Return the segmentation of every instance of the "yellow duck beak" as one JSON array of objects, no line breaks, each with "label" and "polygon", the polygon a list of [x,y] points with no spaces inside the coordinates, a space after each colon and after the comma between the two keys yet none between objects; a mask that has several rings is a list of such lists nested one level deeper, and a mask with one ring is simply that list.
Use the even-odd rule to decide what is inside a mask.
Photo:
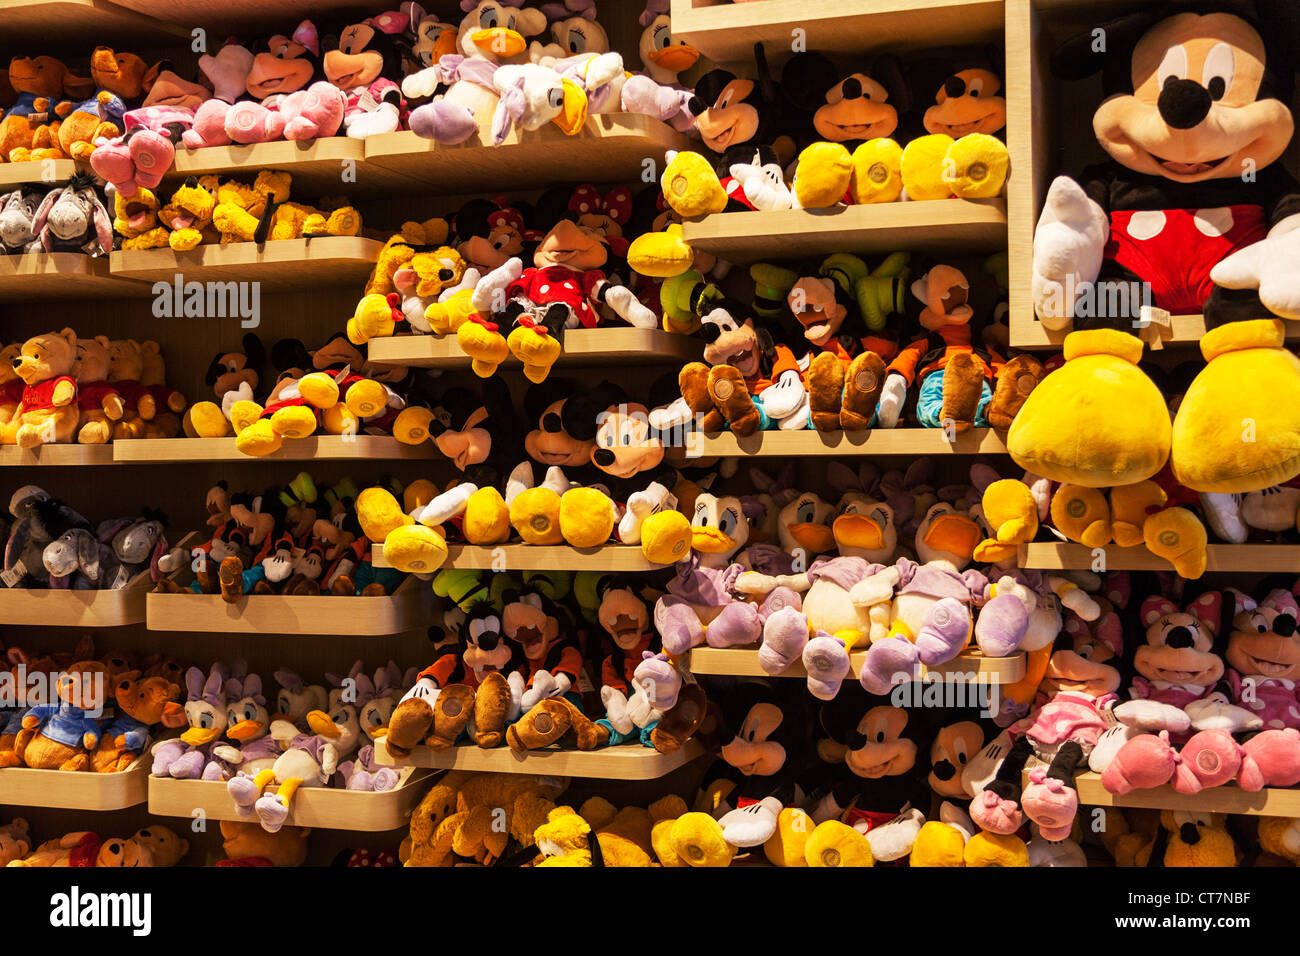
[{"label": "yellow duck beak", "polygon": [[585,91],[573,81],[567,78],[562,81],[564,93],[564,99],[561,113],[552,122],[560,128],[568,136],[576,135],[585,125],[588,114],[588,101]]},{"label": "yellow duck beak", "polygon": [[700,59],[700,52],[692,46],[685,44],[678,44],[669,46],[661,50],[650,51],[648,58],[655,65],[672,72],[679,73],[693,66]]},{"label": "yellow duck beak", "polygon": [[314,710],[306,714],[306,721],[309,727],[314,733],[333,738],[341,736],[342,731],[324,711]]},{"label": "yellow duck beak", "polygon": [[807,551],[818,554],[827,552],[835,545],[832,528],[824,524],[814,523],[800,523],[789,526],[789,533],[796,543]]},{"label": "yellow duck beak", "polygon": [[697,551],[710,554],[721,554],[737,547],[737,544],[733,538],[717,529],[710,527],[693,526],[691,530],[692,536],[692,548]]},{"label": "yellow duck beak", "polygon": [[242,720],[232,727],[227,729],[227,736],[234,740],[240,741],[253,738],[260,734],[266,725],[258,721],[248,720]]},{"label": "yellow duck beak", "polygon": [[982,539],[982,534],[978,525],[972,520],[956,515],[940,515],[932,523],[923,540],[932,549],[955,555],[969,561]]},{"label": "yellow duck beak", "polygon": [[502,27],[494,27],[473,32],[470,37],[475,47],[503,59],[507,59],[518,55],[526,49],[526,42],[523,36],[517,31]]},{"label": "yellow duck beak", "polygon": [[846,546],[868,550],[878,550],[884,547],[884,537],[883,530],[878,523],[861,514],[844,514],[834,520],[832,527],[833,538],[840,547]]},{"label": "yellow duck beak", "polygon": [[180,735],[180,739],[185,743],[191,746],[201,746],[211,742],[220,736],[221,731],[216,728],[202,728],[192,727]]}]

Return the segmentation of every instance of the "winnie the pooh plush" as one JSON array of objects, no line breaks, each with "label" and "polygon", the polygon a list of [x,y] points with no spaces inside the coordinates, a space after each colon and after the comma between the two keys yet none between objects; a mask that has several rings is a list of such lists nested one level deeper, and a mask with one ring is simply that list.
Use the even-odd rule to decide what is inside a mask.
[{"label": "winnie the pooh plush", "polygon": [[257,866],[290,867],[300,866],[305,862],[307,853],[307,839],[311,832],[311,828],[286,826],[273,833],[266,832],[258,822],[223,821],[220,827],[226,859],[217,862],[215,866]]},{"label": "winnie the pooh plush", "polygon": [[98,138],[111,139],[121,135],[128,101],[132,104],[142,96],[148,66],[139,56],[129,53],[118,53],[106,46],[98,46],[90,56],[90,75],[97,89],[69,113],[58,128],[58,146],[65,156],[88,163]]},{"label": "winnie the pooh plush", "polygon": [[22,729],[15,740],[15,751],[25,766],[34,769],[58,769],[68,771],[81,771],[90,768],[90,752],[97,747],[101,734],[99,721],[90,714],[100,714],[105,704],[107,666],[98,661],[84,660],[73,664],[59,674],[56,689],[59,703],[32,707],[22,719]]},{"label": "winnie the pooh plush", "polygon": [[78,339],[73,374],[77,384],[77,403],[80,414],[80,425],[76,440],[83,444],[103,444],[111,439],[115,423],[122,418],[124,408],[121,397],[117,389],[107,381],[109,366],[109,339],[103,335],[90,339]]},{"label": "winnie the pooh plush", "polygon": [[147,401],[147,394],[141,382],[144,364],[143,353],[140,343],[133,339],[119,339],[108,341],[109,365],[107,380],[117,389],[123,403],[122,417],[115,424],[113,434],[114,440],[133,439],[146,437],[146,422],[153,417],[151,400]]},{"label": "winnie the pooh plush", "polygon": [[188,841],[180,837],[167,827],[153,824],[139,830],[131,837],[131,841],[144,848],[151,854],[153,867],[173,867],[188,854],[190,846]]},{"label": "winnie the pooh plush", "polygon": [[20,859],[28,855],[31,850],[31,841],[29,833],[29,824],[24,818],[16,817],[7,824],[0,826],[0,865],[7,865],[14,860]]},{"label": "winnie the pooh plush", "polygon": [[0,443],[32,448],[44,443],[67,443],[73,440],[79,419],[76,384],[73,374],[76,357],[77,335],[70,327],[58,332],[33,336],[22,345],[18,357],[13,360],[13,367],[24,384],[22,399],[12,419],[4,428]]},{"label": "winnie the pooh plush", "polygon": [[75,104],[62,97],[73,78],[64,62],[50,56],[16,57],[9,62],[8,82],[18,94],[16,103],[7,110],[0,124],[0,159],[15,162],[64,157],[57,143],[58,128],[63,117],[73,110]]}]

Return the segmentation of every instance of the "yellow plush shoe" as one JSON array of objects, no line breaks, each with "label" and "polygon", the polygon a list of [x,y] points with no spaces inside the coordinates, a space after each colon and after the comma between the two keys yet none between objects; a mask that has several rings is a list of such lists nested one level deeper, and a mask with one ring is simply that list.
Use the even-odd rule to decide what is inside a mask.
[{"label": "yellow plush shoe", "polygon": [[364,296],[358,303],[352,316],[346,324],[347,337],[352,344],[361,346],[373,338],[392,336],[396,327],[394,306],[385,295],[370,294]]},{"label": "yellow plush shoe", "polygon": [[212,438],[217,437],[224,437],[230,434],[231,427],[219,406],[212,402],[204,401],[196,403],[190,407],[188,417],[196,437]]},{"label": "yellow plush shoe", "polygon": [[726,207],[728,198],[711,163],[700,154],[689,151],[680,151],[672,158],[665,170],[661,180],[662,190],[668,205],[683,218],[689,218],[722,212]]},{"label": "yellow plush shoe", "polygon": [[271,422],[266,419],[259,419],[236,435],[235,443],[237,450],[246,455],[257,457],[266,456],[282,448],[283,436],[273,428]]},{"label": "yellow plush shoe", "polygon": [[850,192],[854,202],[858,204],[884,203],[897,201],[901,195],[903,187],[902,168],[903,150],[895,140],[887,138],[877,138],[866,142],[857,147],[852,156],[852,172]]},{"label": "yellow plush shoe", "polygon": [[430,439],[429,427],[433,417],[432,411],[426,407],[410,405],[398,413],[393,423],[393,435],[399,442],[409,445],[418,445]]},{"label": "yellow plush shoe", "polygon": [[512,354],[522,363],[525,377],[535,384],[545,380],[551,369],[562,353],[562,346],[559,340],[552,336],[544,326],[531,327],[520,325],[515,328],[506,339],[507,346]]},{"label": "yellow plush shoe", "polygon": [[677,510],[665,510],[651,515],[644,520],[641,529],[641,547],[643,555],[651,562],[662,565],[669,565],[685,559],[690,552],[692,537],[690,521]]},{"label": "yellow plush shoe", "polygon": [[1055,528],[1071,540],[1078,542],[1090,548],[1100,548],[1110,543],[1112,539],[1110,508],[1103,493],[1096,489],[1064,483],[1054,494],[1050,506],[1050,513]]},{"label": "yellow plush shoe", "polygon": [[500,492],[493,486],[477,489],[468,499],[462,522],[462,529],[467,541],[474,545],[490,546],[504,543],[510,539],[510,512]]},{"label": "yellow plush shoe", "polygon": [[1144,543],[1144,527],[1149,515],[1163,508],[1168,498],[1158,484],[1150,480],[1112,489],[1110,494],[1111,534],[1115,543],[1122,547],[1135,547]]},{"label": "yellow plush shoe", "polygon": [[287,438],[305,438],[315,433],[317,426],[316,412],[312,407],[300,405],[290,405],[273,412],[269,420],[271,427],[280,435]]},{"label": "yellow plush shoe", "polygon": [[627,260],[630,267],[640,275],[658,278],[670,278],[688,271],[693,265],[695,253],[691,246],[683,240],[680,224],[672,223],[663,232],[642,234],[632,242],[628,249]]},{"label": "yellow plush shoe", "polygon": [[437,570],[445,563],[447,556],[447,546],[443,536],[436,530],[417,523],[396,528],[389,533],[383,542],[383,554],[385,559],[393,568],[405,572],[425,572]]},{"label": "yellow plush shoe", "polygon": [[908,196],[912,200],[925,201],[951,198],[953,192],[945,178],[944,161],[955,140],[944,134],[929,134],[913,140],[904,148],[901,163],[902,182]]},{"label": "yellow plush shoe", "polygon": [[1193,512],[1184,508],[1170,508],[1150,516],[1144,524],[1144,542],[1151,553],[1169,561],[1180,576],[1187,579],[1198,579],[1205,573],[1207,562],[1207,533],[1203,524]]},{"label": "yellow plush shoe", "polygon": [[805,857],[809,867],[871,867],[875,863],[867,838],[852,827],[837,820],[830,820],[818,825],[809,838],[805,848]]},{"label": "yellow plush shoe", "polygon": [[850,187],[854,168],[852,158],[846,148],[840,143],[818,142],[806,147],[799,156],[794,181],[794,190],[800,207],[808,209],[832,207],[842,202]]},{"label": "yellow plush shoe", "polygon": [[373,380],[367,379],[352,384],[347,390],[344,401],[348,409],[359,418],[368,418],[382,413],[387,407],[387,393],[383,385]]},{"label": "yellow plush shoe", "polygon": [[371,487],[362,490],[355,500],[358,522],[366,538],[373,543],[382,544],[393,530],[414,523],[413,519],[404,512],[394,495],[386,489],[378,487]]},{"label": "yellow plush shoe", "polygon": [[809,839],[816,826],[806,812],[797,808],[784,808],[779,815],[776,832],[764,843],[764,855],[773,865],[781,867],[807,867],[806,848]]},{"label": "yellow plush shoe", "polygon": [[333,376],[323,372],[312,372],[302,377],[298,382],[298,391],[302,398],[317,408],[328,408],[339,402],[339,392],[338,385]]},{"label": "yellow plush shoe", "polygon": [[515,497],[509,507],[510,524],[526,543],[537,545],[557,545],[563,543],[563,536],[560,529],[560,495],[550,488],[539,487],[525,490]]},{"label": "yellow plush shoe", "polygon": [[407,515],[412,514],[416,509],[425,507],[438,495],[439,489],[430,479],[418,479],[407,484],[402,490],[403,501],[402,508]]},{"label": "yellow plush shoe", "polygon": [[654,823],[651,833],[651,845],[661,866],[666,867],[687,867],[686,863],[677,853],[672,842],[672,831],[677,818],[659,820]]},{"label": "yellow plush shoe", "polygon": [[980,562],[994,563],[1015,557],[1019,544],[1032,542],[1039,529],[1037,505],[1028,486],[1018,479],[1003,479],[992,483],[985,490],[981,501],[985,519],[995,532],[996,537],[982,541],[977,547],[973,557]]},{"label": "yellow plush shoe", "polygon": [[944,160],[946,183],[956,197],[967,199],[993,198],[1000,195],[1006,182],[1009,168],[1009,153],[1004,143],[996,137],[981,133],[972,133],[958,139],[948,150]]},{"label": "yellow plush shoe", "polygon": [[601,491],[591,488],[575,488],[567,491],[560,497],[559,524],[562,539],[574,548],[592,548],[608,543],[614,527],[615,519],[613,502]]},{"label": "yellow plush shoe", "polygon": [[509,355],[509,349],[505,337],[500,333],[496,324],[477,316],[471,320],[463,322],[456,331],[458,343],[464,352],[472,358],[471,367],[475,374],[484,378],[492,376],[500,365]]},{"label": "yellow plush shoe", "polygon": [[432,303],[425,309],[425,316],[435,334],[443,335],[455,332],[472,316],[476,314],[472,302],[473,288],[466,288],[458,291],[445,301]]},{"label": "yellow plush shoe", "polygon": [[339,435],[357,435],[360,428],[360,422],[357,416],[352,413],[346,405],[340,402],[329,408],[324,409],[320,412],[322,429],[326,434]]},{"label": "yellow plush shoe", "polygon": [[230,422],[232,427],[237,434],[245,430],[261,418],[264,410],[262,406],[253,401],[241,400],[232,404],[230,411]]},{"label": "yellow plush shoe", "polygon": [[1046,375],[1028,396],[1007,433],[1007,450],[1020,468],[1055,481],[1101,489],[1150,479],[1162,468],[1169,456],[1171,428],[1168,409],[1158,387],[1136,366],[1144,348],[1140,339],[1112,329],[1071,332],[1064,341],[1065,364]]},{"label": "yellow plush shoe", "polygon": [[1004,835],[981,831],[966,842],[964,853],[966,867],[1029,867],[1028,849],[1024,841],[1013,835]]},{"label": "yellow plush shoe", "polygon": [[690,867],[728,867],[736,851],[724,839],[721,826],[708,814],[700,812],[688,812],[674,821],[670,833],[671,844],[676,855]]},{"label": "yellow plush shoe", "polygon": [[964,835],[954,827],[939,821],[930,821],[923,824],[916,837],[909,859],[909,865],[913,867],[934,868],[946,868],[961,867],[965,865],[964,857],[965,841]]},{"label": "yellow plush shoe", "polygon": [[1207,333],[1201,340],[1201,351],[1208,364],[1187,389],[1174,421],[1171,457],[1174,475],[1180,483],[1198,492],[1245,493],[1284,483],[1300,473],[1300,359],[1283,347],[1285,327],[1280,319],[1265,319],[1226,324]]}]

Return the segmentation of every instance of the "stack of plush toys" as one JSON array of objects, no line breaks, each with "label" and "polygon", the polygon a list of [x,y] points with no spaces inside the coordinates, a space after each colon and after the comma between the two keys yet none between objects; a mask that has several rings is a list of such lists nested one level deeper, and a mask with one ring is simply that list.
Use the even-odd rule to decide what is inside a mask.
[{"label": "stack of plush toys", "polygon": [[0,519],[6,540],[0,585],[9,588],[108,590],[122,589],[145,575],[155,581],[185,565],[184,551],[167,546],[167,516],[148,507],[135,514],[92,522],[64,501],[35,485],[25,485],[14,491],[9,500],[8,520]]},{"label": "stack of plush toys", "polygon": [[309,473],[301,472],[287,485],[254,492],[231,492],[224,480],[207,490],[203,505],[209,516],[203,533],[211,537],[188,548],[188,562],[177,562],[172,571],[187,564],[195,577],[185,585],[174,576],[156,578],[156,594],[220,594],[227,603],[235,603],[247,595],[300,595],[382,596],[392,594],[405,576],[400,570],[373,566],[370,542],[362,535],[356,512],[357,487],[349,478],[319,489]]},{"label": "stack of plush toys", "polygon": [[91,831],[73,831],[37,844],[31,837],[29,821],[21,817],[16,817],[0,827],[0,864],[11,867],[169,867],[179,865],[190,851],[189,843],[168,827],[154,824],[141,828],[128,838],[111,837],[106,839]]},{"label": "stack of plush toys", "polygon": [[56,186],[25,184],[0,195],[0,255],[18,255],[43,252],[78,253],[94,257],[105,256],[116,246],[112,221],[100,191],[90,176],[76,175],[68,183]]},{"label": "stack of plush toys", "polygon": [[116,440],[177,437],[188,402],[182,394],[166,384],[166,366],[157,341],[109,338],[103,335],[80,339],[72,328],[61,329],[0,348],[0,444],[32,448],[45,444],[65,443],[100,444]]}]

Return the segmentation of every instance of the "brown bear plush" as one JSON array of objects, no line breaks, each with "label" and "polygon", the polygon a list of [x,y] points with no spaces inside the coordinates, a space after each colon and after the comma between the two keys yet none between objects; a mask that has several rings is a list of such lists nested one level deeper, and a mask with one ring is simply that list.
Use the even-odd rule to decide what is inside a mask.
[{"label": "brown bear plush", "polygon": [[77,339],[76,356],[72,373],[77,385],[77,402],[80,414],[80,424],[76,440],[83,444],[101,444],[110,441],[115,422],[122,418],[123,404],[117,389],[107,381],[109,366],[108,338],[101,335],[91,339]]},{"label": "brown bear plush", "polygon": [[181,687],[161,677],[142,677],[138,671],[131,671],[117,676],[113,692],[119,713],[106,727],[91,758],[91,766],[96,772],[105,773],[125,771],[137,759],[149,742],[150,729],[160,724],[170,728],[184,727],[188,723],[184,709],[178,702]]},{"label": "brown bear plush", "polygon": [[217,862],[215,866],[258,866],[291,867],[301,866],[305,862],[307,850],[307,838],[311,832],[310,828],[286,826],[274,833],[266,832],[258,822],[223,821],[220,825],[226,859]]},{"label": "brown bear plush", "polygon": [[15,752],[25,766],[35,769],[58,769],[68,771],[82,771],[90,768],[90,753],[98,744],[101,734],[98,720],[87,713],[101,713],[105,704],[106,666],[98,661],[86,660],[75,663],[60,673],[56,688],[60,704],[33,707],[23,718],[22,727],[15,741]]}]

